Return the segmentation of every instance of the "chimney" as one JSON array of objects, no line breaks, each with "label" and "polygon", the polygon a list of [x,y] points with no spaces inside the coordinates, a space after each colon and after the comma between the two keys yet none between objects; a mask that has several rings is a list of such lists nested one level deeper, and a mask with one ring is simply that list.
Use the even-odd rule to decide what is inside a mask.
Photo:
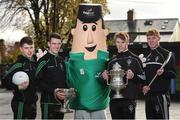
[{"label": "chimney", "polygon": [[136,21],[134,9],[129,9],[127,13],[127,22],[129,31],[129,34],[130,40],[129,40],[131,44],[133,42],[137,36],[137,33],[136,35],[130,34],[132,32],[137,32],[136,29]]},{"label": "chimney", "polygon": [[127,16],[127,20],[130,21],[134,21],[135,19],[135,14],[134,9],[130,9],[129,11],[128,9]]}]

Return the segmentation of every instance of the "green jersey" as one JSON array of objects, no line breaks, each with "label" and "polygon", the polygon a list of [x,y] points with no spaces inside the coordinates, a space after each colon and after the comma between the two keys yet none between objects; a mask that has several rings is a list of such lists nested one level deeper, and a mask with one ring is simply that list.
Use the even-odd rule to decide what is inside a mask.
[{"label": "green jersey", "polygon": [[103,81],[99,79],[98,74],[104,71],[106,66],[106,62],[108,61],[108,52],[102,51],[98,51],[97,56],[98,56],[97,59],[85,60],[84,59],[84,53],[70,53],[70,57],[68,62],[66,63],[67,67],[67,79],[69,86],[75,88],[76,90],[76,97],[70,103],[70,108],[78,110],[100,110],[106,108],[109,104],[109,97],[110,87],[106,85]]}]

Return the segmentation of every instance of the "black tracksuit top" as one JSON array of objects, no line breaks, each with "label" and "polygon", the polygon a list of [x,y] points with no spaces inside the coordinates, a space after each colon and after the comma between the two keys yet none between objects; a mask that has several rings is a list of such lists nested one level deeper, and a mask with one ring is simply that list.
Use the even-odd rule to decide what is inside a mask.
[{"label": "black tracksuit top", "polygon": [[[37,101],[36,88],[36,83],[34,78],[36,69],[36,65],[37,63],[33,60],[28,59],[28,58],[21,55],[20,55],[15,63],[11,65],[11,66],[6,73],[6,74],[3,80],[2,81],[3,86],[8,89],[13,91],[14,96],[13,96],[15,100],[29,103],[33,103]],[[14,74],[15,73],[19,71],[23,71],[27,73],[29,77],[29,83],[30,81],[28,88],[25,90],[18,90],[18,86],[12,83],[12,78]]]},{"label": "black tracksuit top", "polygon": [[[124,71],[128,71],[126,70],[131,69],[134,74],[134,75],[133,79],[129,80],[128,79],[128,84],[126,88],[121,91],[123,92],[121,92],[125,99],[129,99],[134,100],[136,99],[138,90],[137,88],[137,84],[140,83],[144,83],[145,81],[145,77],[142,66],[142,62],[140,61],[139,57],[138,57],[128,50],[127,51],[119,53],[113,58],[108,62],[108,68],[106,69],[111,70],[113,65],[117,62],[118,62],[118,63]],[[113,90],[111,90],[111,92],[110,96],[112,97],[114,95],[115,91]],[[126,74],[124,77],[124,81],[126,81]]]},{"label": "black tracksuit top", "polygon": [[[170,59],[168,63],[164,68],[164,72],[161,76],[157,76],[154,82],[151,84],[149,93],[159,94],[163,94],[167,92],[170,88],[170,81],[171,79],[176,77],[175,64],[175,59],[173,54]],[[148,85],[156,74],[157,71],[162,65],[167,58],[169,53],[169,51],[159,46],[159,47],[153,50],[152,49],[150,53],[146,58],[146,65],[145,70],[147,84],[146,82],[147,86]]]},{"label": "black tracksuit top", "polygon": [[66,79],[66,74],[65,61],[64,63],[63,58],[58,55],[54,55],[48,52],[48,53],[43,56],[38,62],[38,66],[36,72],[36,79],[38,82],[38,87],[40,88],[41,92],[41,102],[52,103],[57,103],[57,101],[54,96],[54,90],[57,88],[67,88]]}]

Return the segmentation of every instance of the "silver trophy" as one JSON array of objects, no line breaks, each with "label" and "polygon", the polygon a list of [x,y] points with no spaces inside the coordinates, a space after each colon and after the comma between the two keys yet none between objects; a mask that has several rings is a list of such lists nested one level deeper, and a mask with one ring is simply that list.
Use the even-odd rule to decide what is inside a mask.
[{"label": "silver trophy", "polygon": [[123,78],[125,74],[125,72],[122,68],[121,70],[121,66],[116,62],[113,66],[112,70],[108,71],[110,72],[110,79],[111,77],[110,82],[111,83],[107,85],[110,85],[111,89],[115,90],[116,92],[114,96],[112,97],[115,98],[123,98],[123,96],[120,92],[121,90],[125,88],[128,84],[128,81],[126,81],[126,84],[123,79]]},{"label": "silver trophy", "polygon": [[69,101],[74,98],[75,98],[76,94],[74,88],[68,88],[70,89],[65,88],[59,89],[61,91],[65,94],[64,102],[62,104],[60,110],[60,112],[64,113],[68,113],[73,112],[69,107]]}]

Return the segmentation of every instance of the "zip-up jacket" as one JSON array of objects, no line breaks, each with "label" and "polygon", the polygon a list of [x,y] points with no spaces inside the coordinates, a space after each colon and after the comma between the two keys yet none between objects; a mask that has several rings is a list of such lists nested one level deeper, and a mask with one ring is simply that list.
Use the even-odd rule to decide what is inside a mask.
[{"label": "zip-up jacket", "polygon": [[[172,55],[169,61],[164,68],[164,72],[161,76],[157,76],[153,83],[151,84],[149,93],[159,94],[163,94],[167,92],[170,88],[170,81],[171,79],[176,77],[175,64],[175,59]],[[147,57],[146,60],[146,65],[145,70],[147,85],[148,85],[156,74],[157,71],[162,65],[167,58],[169,53],[169,51],[161,47],[159,47],[151,51],[150,53]]]},{"label": "zip-up jacket", "polygon": [[[36,94],[36,83],[34,78],[35,74],[36,66],[36,62],[33,60],[28,59],[28,58],[21,55],[20,55],[15,63],[11,65],[11,66],[6,73],[6,74],[3,80],[2,81],[3,86],[8,89],[11,90],[13,90],[13,95],[14,93],[13,99],[19,101],[30,103],[32,103],[36,102],[38,98]],[[12,84],[12,78],[14,74],[15,73],[19,71],[23,71],[27,73],[29,77],[29,87],[28,85],[27,89],[23,90],[19,90],[17,84],[16,86],[13,82]]]},{"label": "zip-up jacket", "polygon": [[56,88],[67,88],[66,79],[66,71],[65,64],[63,60],[63,58],[58,55],[54,55],[48,52],[48,53],[43,56],[38,62],[38,66],[36,72],[36,79],[38,82],[38,86],[41,91],[41,102],[46,103],[57,103],[57,100],[55,99],[54,92]]},{"label": "zip-up jacket", "polygon": [[[117,62],[125,72],[129,69],[131,69],[134,74],[134,77],[130,80],[128,80],[128,85],[124,89],[120,91],[125,99],[129,99],[134,100],[136,99],[138,90],[137,87],[138,83],[144,83],[145,81],[145,75],[143,71],[142,64],[142,63],[139,58],[140,57],[138,57],[128,50],[127,51],[119,53],[113,58],[109,61],[107,70],[111,70],[113,65]],[[110,97],[112,97],[115,93],[114,89],[113,91],[112,89],[111,92]],[[124,82],[126,82],[126,74],[123,78]]]}]

